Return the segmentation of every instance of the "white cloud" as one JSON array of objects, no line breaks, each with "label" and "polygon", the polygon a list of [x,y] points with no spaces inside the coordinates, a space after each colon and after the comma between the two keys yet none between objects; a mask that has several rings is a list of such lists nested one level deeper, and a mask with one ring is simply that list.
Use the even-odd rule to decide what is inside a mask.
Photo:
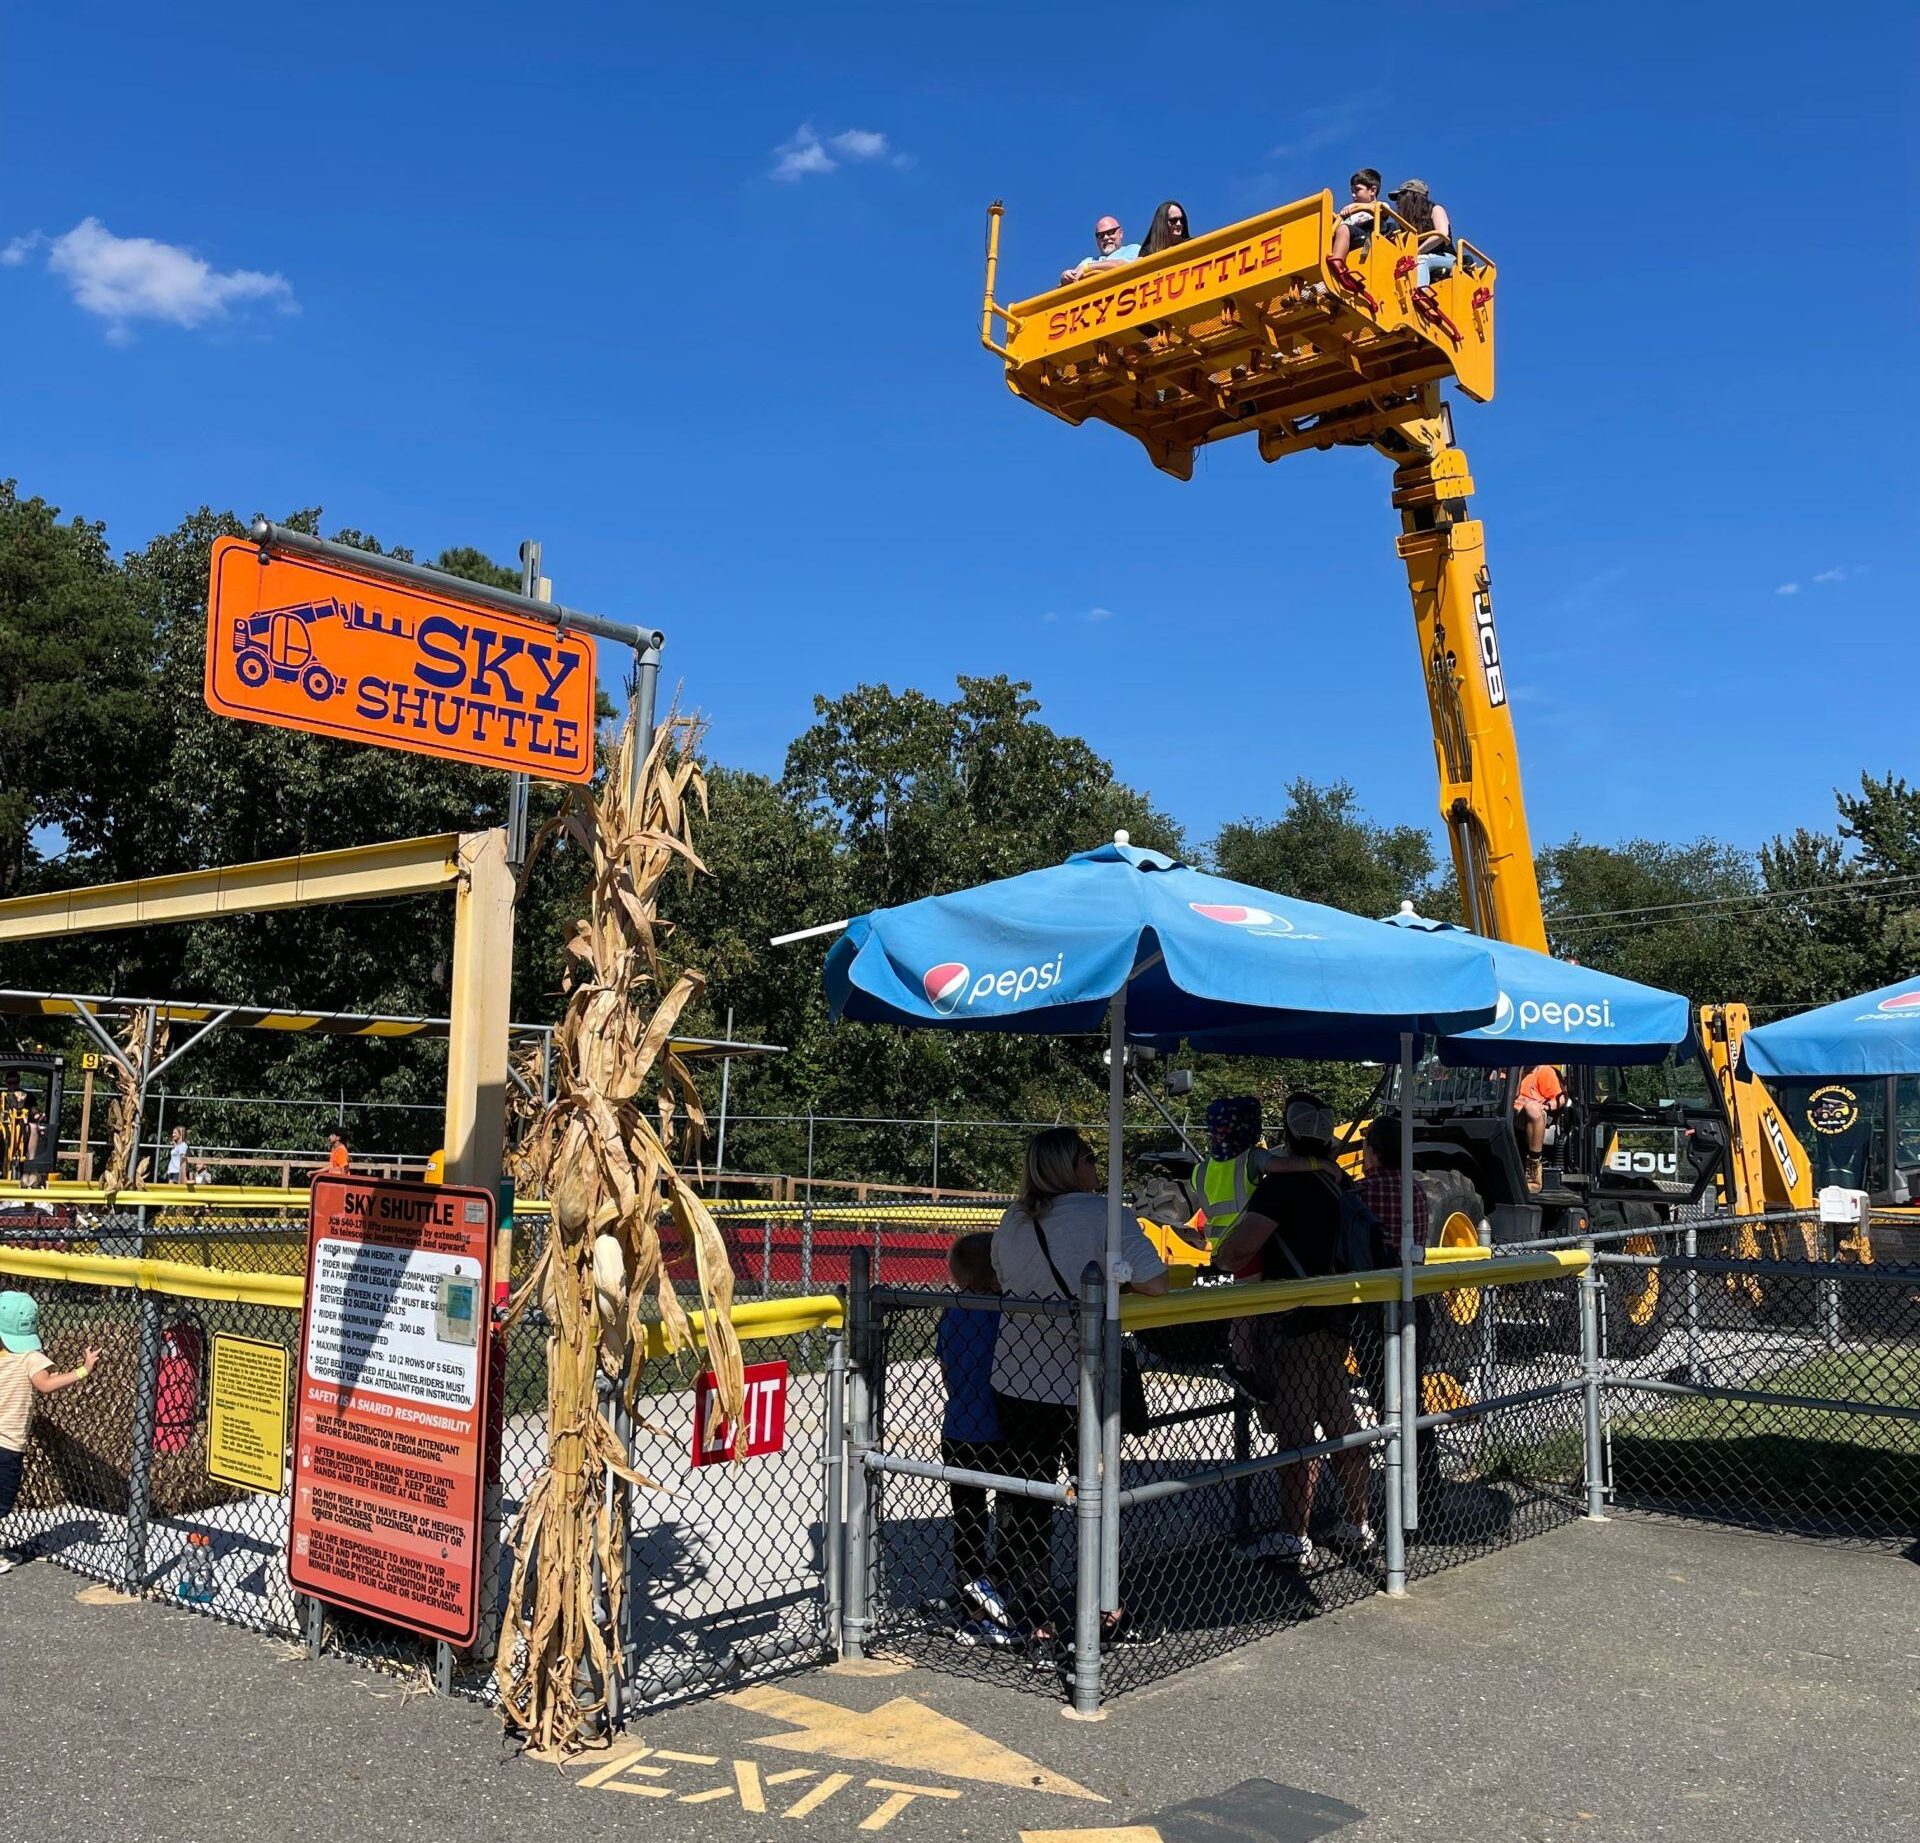
[{"label": "white cloud", "polygon": [[1830,584],[1843,582],[1847,580],[1851,572],[1845,566],[1837,566],[1814,575],[1813,582],[1820,584]]},{"label": "white cloud", "polygon": [[1097,606],[1088,610],[1081,618],[1085,621],[1091,623],[1103,622],[1112,618],[1112,611],[1104,607]]},{"label": "white cloud", "polygon": [[791,139],[775,149],[771,178],[792,183],[808,176],[836,171],[842,163],[884,161],[898,168],[912,164],[910,156],[893,151],[886,133],[853,127],[822,138],[810,122],[802,122]]},{"label": "white cloud", "polygon": [[1269,159],[1295,159],[1350,140],[1379,110],[1384,98],[1379,90],[1358,91],[1330,104],[1308,108],[1298,114],[1292,135],[1269,150]]},{"label": "white cloud", "polygon": [[1800,592],[1801,584],[1797,581],[1788,581],[1778,585],[1775,594],[1782,596],[1789,596],[1796,595]]},{"label": "white cloud", "polygon": [[[106,321],[110,339],[128,339],[133,323],[146,318],[189,329],[228,318],[234,307],[269,302],[283,312],[298,312],[290,284],[282,275],[249,270],[218,271],[187,248],[148,238],[116,236],[96,218],[90,217],[50,243],[46,267],[66,283],[78,307]],[[9,263],[24,260],[27,249],[14,256],[18,238],[6,251]]]},{"label": "white cloud", "polygon": [[46,240],[43,233],[38,230],[12,238],[0,251],[0,266],[21,266]]}]

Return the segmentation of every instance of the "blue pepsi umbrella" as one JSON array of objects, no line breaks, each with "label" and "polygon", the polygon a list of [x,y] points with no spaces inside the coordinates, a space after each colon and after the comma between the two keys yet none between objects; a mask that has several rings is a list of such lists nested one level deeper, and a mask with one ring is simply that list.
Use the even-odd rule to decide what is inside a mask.
[{"label": "blue pepsi umbrella", "polygon": [[1759,1076],[1862,1077],[1920,1074],[1920,975],[1867,993],[1804,1012],[1749,1031],[1743,1041],[1744,1065]]},{"label": "blue pepsi umbrella", "polygon": [[1204,874],[1168,857],[1118,840],[1048,868],[852,919],[828,956],[823,979],[836,1016],[929,1028],[1063,1034],[1097,1030],[1122,992],[1127,1037],[1226,1048],[1242,1053],[1392,1059],[1403,1035],[1464,1032],[1495,1017],[1499,989],[1486,943],[1460,930],[1454,939],[1415,939],[1365,918]]},{"label": "blue pepsi umbrella", "polygon": [[[1437,1047],[1443,1060],[1451,1066],[1500,1067],[1540,1061],[1612,1064],[1657,1062],[1690,1037],[1692,1008],[1685,997],[1508,943],[1486,940],[1500,988],[1494,1020],[1471,1030],[1446,1035]],[[1420,917],[1407,903],[1389,922],[1413,936],[1436,942],[1461,937],[1481,941],[1457,924]]]}]

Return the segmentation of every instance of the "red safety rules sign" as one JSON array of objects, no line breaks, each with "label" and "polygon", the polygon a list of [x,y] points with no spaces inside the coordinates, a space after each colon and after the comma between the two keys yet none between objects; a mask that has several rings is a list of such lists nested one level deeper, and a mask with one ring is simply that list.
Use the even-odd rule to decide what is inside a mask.
[{"label": "red safety rules sign", "polygon": [[716,1378],[711,1371],[701,1373],[695,1384],[692,1462],[696,1467],[783,1450],[789,1368],[783,1360],[744,1367],[743,1376],[745,1395],[742,1420],[737,1428],[720,1416]]},{"label": "red safety rules sign", "polygon": [[295,1590],[457,1645],[471,1644],[478,1630],[483,1474],[490,1354],[487,1282],[496,1200],[485,1190],[319,1176],[313,1179],[294,1444],[294,1491],[288,1573]]}]

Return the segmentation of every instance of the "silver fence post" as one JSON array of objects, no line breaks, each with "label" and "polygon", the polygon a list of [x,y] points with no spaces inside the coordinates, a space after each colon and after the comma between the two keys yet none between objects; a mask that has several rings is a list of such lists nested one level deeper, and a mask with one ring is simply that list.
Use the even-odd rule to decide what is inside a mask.
[{"label": "silver fence post", "polygon": [[[1480,1307],[1477,1317],[1479,1340],[1479,1372],[1476,1385],[1477,1398],[1483,1401],[1491,1398],[1497,1391],[1498,1341],[1497,1320],[1497,1295],[1494,1287],[1488,1286],[1479,1290]],[[1477,1230],[1482,1259],[1491,1258],[1492,1238],[1490,1229],[1484,1219]],[[1446,1309],[1444,1298],[1440,1308]]]},{"label": "silver fence post", "polygon": [[1401,1387],[1399,1322],[1400,1306],[1397,1300],[1382,1304],[1383,1416],[1390,1431],[1385,1450],[1385,1593],[1394,1598],[1406,1594],[1405,1507],[1402,1476],[1406,1466],[1407,1439]]},{"label": "silver fence post", "polygon": [[1688,1264],[1686,1276],[1686,1371],[1689,1382],[1701,1381],[1699,1274],[1692,1264],[1698,1257],[1698,1228],[1690,1223],[1685,1227],[1683,1245]]},{"label": "silver fence post", "polygon": [[1103,1315],[1103,1354],[1101,1400],[1101,1454],[1103,1487],[1100,1498],[1100,1611],[1115,1612],[1120,1604],[1120,1494],[1123,1476],[1121,1415],[1123,1330],[1119,1318]]},{"label": "silver fence post", "polygon": [[[1820,1282],[1821,1317],[1823,1340],[1828,1350],[1837,1350],[1841,1342],[1841,1310],[1840,1283],[1836,1271]],[[1822,1245],[1824,1258],[1830,1269],[1837,1269],[1841,1231],[1838,1224],[1822,1224]]]},{"label": "silver fence post", "polygon": [[845,1396],[847,1381],[845,1330],[830,1336],[823,1373],[826,1419],[822,1537],[826,1631],[837,1640],[842,1613],[846,1486],[847,1482]]},{"label": "silver fence post", "polygon": [[867,1250],[857,1247],[850,1255],[847,1321],[847,1400],[844,1451],[847,1476],[844,1555],[841,1574],[841,1655],[849,1659],[863,1658],[870,1619],[869,1570],[868,1486],[866,1460],[872,1437],[869,1373],[871,1260]]},{"label": "silver fence post", "polygon": [[771,1273],[773,1242],[773,1217],[769,1212],[763,1219],[761,1295],[763,1299],[770,1297],[772,1284]]},{"label": "silver fence post", "polygon": [[126,1589],[138,1592],[146,1578],[151,1499],[151,1467],[157,1416],[158,1373],[163,1349],[159,1299],[143,1288],[136,1295],[138,1334],[137,1362],[128,1486],[128,1503],[124,1568]]},{"label": "silver fence post", "polygon": [[1604,1493],[1605,1477],[1601,1399],[1602,1358],[1599,1323],[1600,1282],[1593,1238],[1587,1237],[1580,1244],[1588,1256],[1588,1266],[1580,1281],[1581,1342],[1584,1378],[1584,1435],[1583,1440],[1586,1492],[1586,1517],[1590,1520],[1605,1520]]},{"label": "silver fence post", "polygon": [[1104,1567],[1104,1512],[1108,1494],[1102,1479],[1101,1367],[1105,1348],[1105,1290],[1099,1265],[1090,1262],[1083,1273],[1078,1313],[1077,1461],[1076,1474],[1076,1562],[1074,1596],[1074,1656],[1071,1685],[1072,1709],[1077,1716],[1091,1717],[1099,1713],[1101,1690],[1100,1629]]},{"label": "silver fence post", "polygon": [[319,1661],[323,1652],[325,1623],[325,1610],[323,1602],[316,1598],[308,1597],[306,1619],[308,1657],[312,1661]]}]

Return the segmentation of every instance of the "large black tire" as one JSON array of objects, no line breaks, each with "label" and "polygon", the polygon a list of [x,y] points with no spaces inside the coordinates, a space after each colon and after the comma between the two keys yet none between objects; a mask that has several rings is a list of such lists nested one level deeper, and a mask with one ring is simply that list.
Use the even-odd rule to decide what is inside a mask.
[{"label": "large black tire", "polygon": [[[1611,1357],[1634,1358],[1653,1352],[1664,1338],[1679,1289],[1672,1276],[1655,1267],[1626,1266],[1608,1263],[1600,1268],[1604,1294],[1606,1350]],[[1600,1251],[1647,1257],[1660,1252],[1658,1207],[1648,1203],[1628,1202],[1606,1205],[1594,1213],[1593,1226],[1596,1231],[1643,1228],[1649,1233],[1600,1243]]]},{"label": "large black tire", "polygon": [[[1476,1381],[1482,1365],[1482,1315],[1491,1308],[1481,1288],[1451,1290],[1433,1297],[1429,1315],[1429,1347],[1419,1358],[1423,1377],[1423,1413],[1464,1405],[1476,1396]],[[1417,1174],[1428,1202],[1428,1241],[1432,1248],[1478,1246],[1485,1205],[1475,1184],[1461,1172],[1443,1169]]]}]

